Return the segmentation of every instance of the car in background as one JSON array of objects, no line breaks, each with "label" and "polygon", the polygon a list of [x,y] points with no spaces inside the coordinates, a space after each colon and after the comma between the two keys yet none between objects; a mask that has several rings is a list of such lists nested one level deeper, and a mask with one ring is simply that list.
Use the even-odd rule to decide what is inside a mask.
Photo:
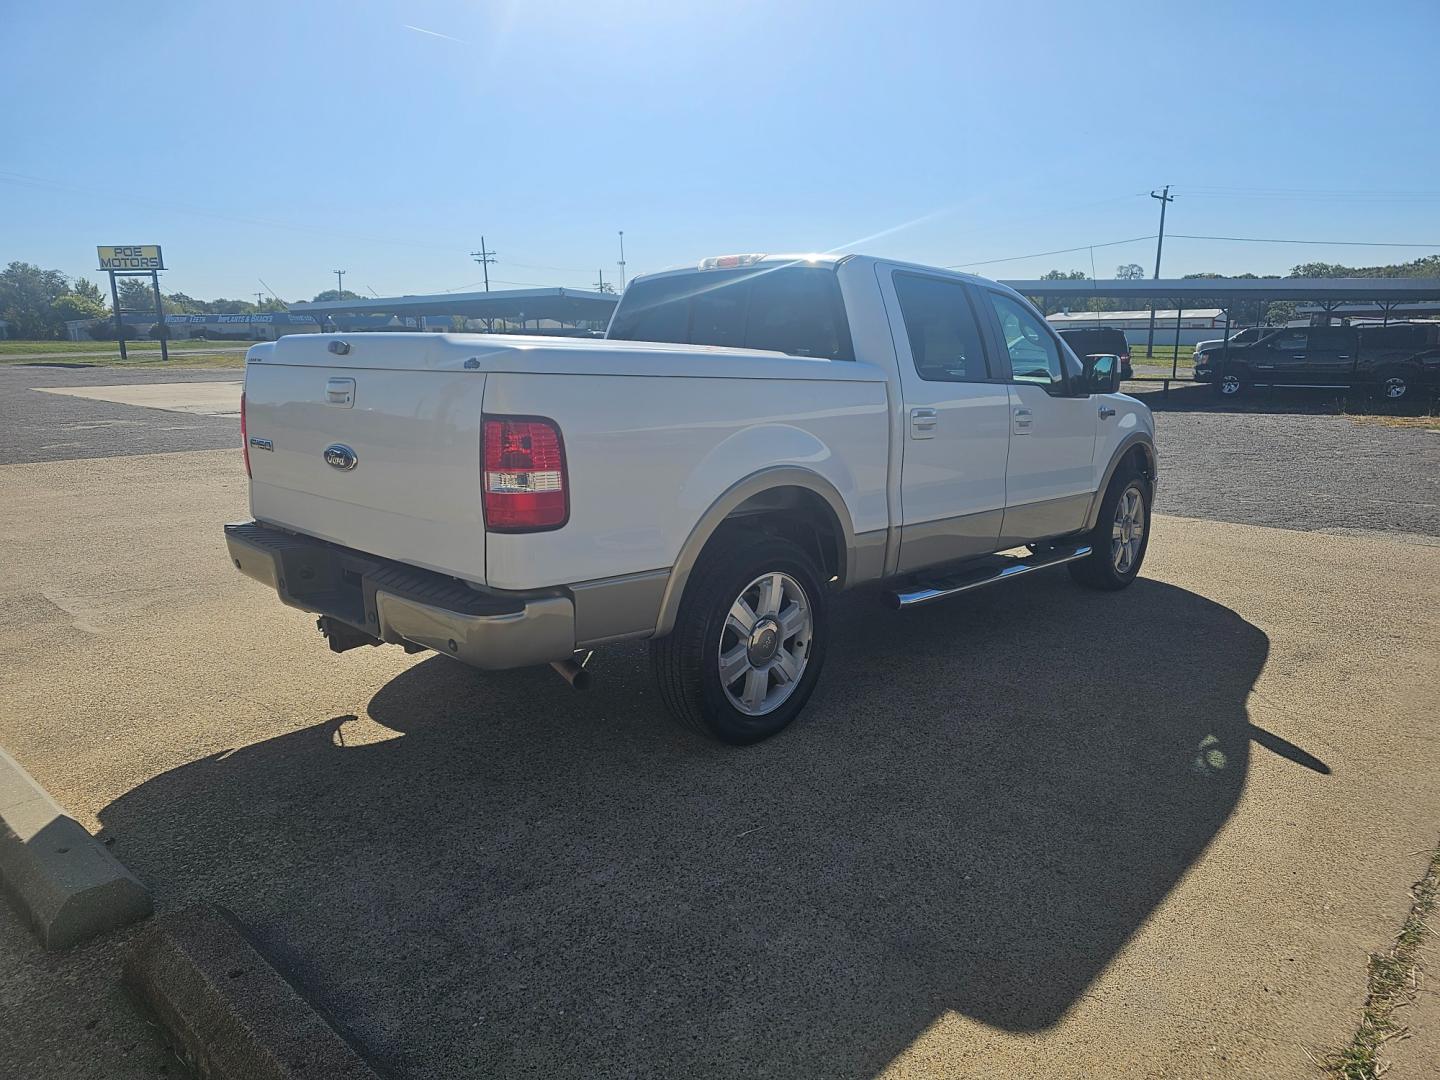
[{"label": "car in background", "polygon": [[[1276,331],[1277,327],[1262,326],[1246,327],[1231,335],[1228,340],[1232,346],[1253,344],[1261,338]],[[1202,351],[1224,347],[1226,338],[1199,341],[1194,347],[1194,351],[1197,355]]]},{"label": "car in background", "polygon": [[1221,396],[1237,396],[1253,385],[1331,388],[1363,388],[1386,400],[1400,401],[1440,390],[1440,322],[1406,322],[1359,326],[1290,327],[1278,329],[1248,345],[1215,345],[1195,351],[1194,379],[1213,383]]},{"label": "car in background", "polygon": [[1078,357],[1097,355],[1114,355],[1120,358],[1121,379],[1130,379],[1134,376],[1128,342],[1122,330],[1106,327],[1094,328],[1070,328],[1058,330],[1058,334]]}]

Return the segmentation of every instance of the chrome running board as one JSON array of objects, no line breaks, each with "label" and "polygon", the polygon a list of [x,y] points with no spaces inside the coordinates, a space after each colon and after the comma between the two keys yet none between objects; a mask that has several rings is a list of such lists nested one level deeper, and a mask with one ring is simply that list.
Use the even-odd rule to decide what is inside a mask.
[{"label": "chrome running board", "polygon": [[899,609],[912,608],[945,599],[951,596],[1035,571],[1082,559],[1091,555],[1091,545],[1064,544],[1042,550],[1026,557],[992,555],[939,577],[914,580],[905,587],[891,592],[889,598],[892,605]]}]

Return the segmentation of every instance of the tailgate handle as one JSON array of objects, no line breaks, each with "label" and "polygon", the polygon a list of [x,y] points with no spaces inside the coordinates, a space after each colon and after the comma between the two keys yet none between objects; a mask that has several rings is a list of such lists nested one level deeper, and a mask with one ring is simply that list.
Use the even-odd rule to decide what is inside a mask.
[{"label": "tailgate handle", "polygon": [[326,384],[326,398],[328,404],[348,408],[353,405],[355,388],[355,380],[351,378],[329,378]]}]

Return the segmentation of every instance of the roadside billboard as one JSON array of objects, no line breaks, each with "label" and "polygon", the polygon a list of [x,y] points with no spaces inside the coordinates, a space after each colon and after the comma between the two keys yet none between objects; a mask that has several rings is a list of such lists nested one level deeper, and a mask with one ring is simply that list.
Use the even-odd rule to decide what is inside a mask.
[{"label": "roadside billboard", "polygon": [[160,245],[115,245],[113,246],[98,246],[99,270],[124,272],[129,271],[139,271],[143,272],[165,270]]}]

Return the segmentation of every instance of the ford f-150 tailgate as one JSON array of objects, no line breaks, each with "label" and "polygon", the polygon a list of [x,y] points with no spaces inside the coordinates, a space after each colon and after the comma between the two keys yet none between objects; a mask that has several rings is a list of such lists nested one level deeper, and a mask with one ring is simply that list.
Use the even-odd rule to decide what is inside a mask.
[{"label": "ford f-150 tailgate", "polygon": [[486,375],[457,351],[439,348],[436,334],[367,334],[354,336],[298,335],[251,347],[247,356],[244,423],[251,474],[251,513],[259,521],[478,583],[485,581],[485,534],[481,490],[482,400]]}]

